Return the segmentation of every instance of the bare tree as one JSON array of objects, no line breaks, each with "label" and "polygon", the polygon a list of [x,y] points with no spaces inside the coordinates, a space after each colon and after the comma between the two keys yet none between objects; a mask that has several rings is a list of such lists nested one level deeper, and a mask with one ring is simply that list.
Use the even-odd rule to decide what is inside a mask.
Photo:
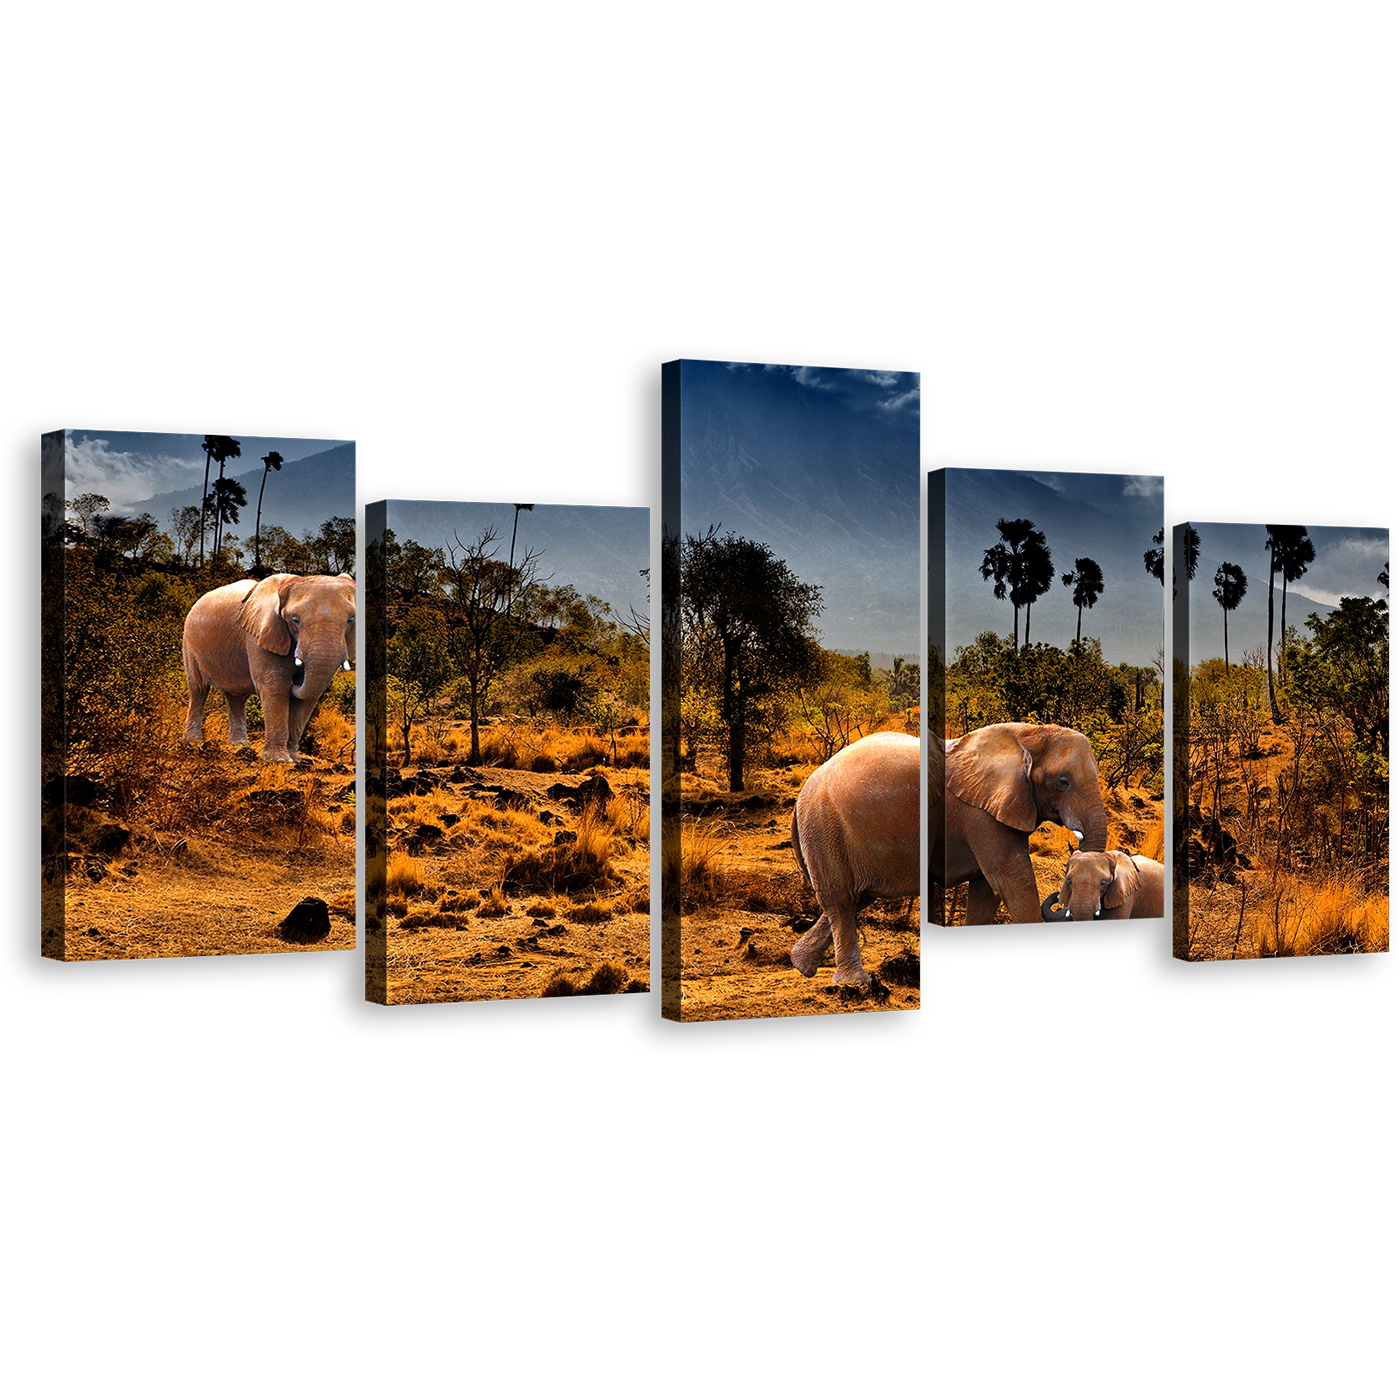
[{"label": "bare tree", "polygon": [[528,550],[518,562],[508,563],[496,558],[498,534],[490,525],[476,539],[464,542],[456,532],[446,547],[442,577],[447,589],[440,605],[447,631],[447,644],[456,671],[468,681],[471,730],[470,764],[481,763],[479,726],[493,686],[501,671],[513,660],[520,646],[520,632],[511,624],[510,603],[534,587],[542,550]]}]

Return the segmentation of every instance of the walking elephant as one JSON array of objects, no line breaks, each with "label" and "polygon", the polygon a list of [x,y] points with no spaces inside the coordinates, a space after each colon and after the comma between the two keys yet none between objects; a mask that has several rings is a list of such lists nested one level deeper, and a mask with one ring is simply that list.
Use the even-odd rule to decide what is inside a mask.
[{"label": "walking elephant", "polygon": [[197,745],[202,734],[204,708],[209,690],[216,687],[228,698],[230,740],[233,745],[247,744],[246,705],[251,694],[259,695],[265,720],[263,759],[293,763],[304,729],[319,699],[342,667],[349,669],[355,659],[355,588],[351,576],[306,576],[276,573],[260,581],[243,580],[212,590],[197,600],[184,621],[183,660],[190,697],[185,742]]},{"label": "walking elephant", "polygon": [[[1158,861],[1118,850],[1111,852],[1092,852],[1080,850],[1071,854],[1058,894],[1050,894],[1042,904],[1042,913],[1047,921],[1088,921],[1102,919],[1161,918],[1164,912],[1164,866]],[[1052,909],[1058,900],[1059,910]]]},{"label": "walking elephant", "polygon": [[1071,830],[1081,849],[1103,851],[1107,841],[1107,817],[1099,789],[1097,766],[1089,740],[1078,731],[1055,725],[997,724],[942,743],[934,739],[930,765],[929,826],[930,885],[945,888],[968,882],[967,925],[991,924],[1003,902],[1014,923],[1042,922],[1041,902],[1029,853],[1029,836],[1042,821],[1053,821]]},{"label": "walking elephant", "polygon": [[835,982],[865,984],[870,980],[861,963],[856,917],[859,910],[876,898],[899,898],[919,895],[919,739],[908,735],[882,732],[851,743],[815,770],[802,786],[793,811],[791,830],[793,851],[822,908],[821,917],[798,941],[789,954],[794,967],[806,978],[814,975],[824,949],[835,939]]}]

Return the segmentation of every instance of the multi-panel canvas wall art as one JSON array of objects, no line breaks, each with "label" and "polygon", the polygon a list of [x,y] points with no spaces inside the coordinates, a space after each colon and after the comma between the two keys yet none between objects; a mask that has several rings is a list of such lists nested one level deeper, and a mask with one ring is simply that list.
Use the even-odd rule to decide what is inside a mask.
[{"label": "multi-panel canvas wall art", "polygon": [[645,508],[391,500],[367,507],[367,620],[366,996],[381,1004],[534,998],[649,991],[650,935],[649,510]]},{"label": "multi-panel canvas wall art", "polygon": [[919,998],[919,375],[907,372],[684,360],[663,366],[662,1009],[666,1018],[683,1021],[917,1007]]},{"label": "multi-panel canvas wall art", "polygon": [[346,440],[66,430],[42,438],[42,950],[64,961],[354,948],[355,936],[355,445]]},{"label": "multi-panel canvas wall art", "polygon": [[930,473],[928,490],[929,854],[930,922],[944,926],[1161,918],[1164,912],[1164,830],[1163,479],[1158,476],[949,468]]}]

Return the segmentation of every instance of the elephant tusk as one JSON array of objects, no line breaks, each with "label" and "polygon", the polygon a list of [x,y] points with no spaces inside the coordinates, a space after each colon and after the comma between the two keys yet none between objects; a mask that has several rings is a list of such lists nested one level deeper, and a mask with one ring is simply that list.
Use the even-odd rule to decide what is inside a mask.
[{"label": "elephant tusk", "polygon": [[1082,843],[1084,836],[1084,834],[1081,829],[1071,828],[1071,833],[1076,839],[1078,841]]},{"label": "elephant tusk", "polygon": [[348,659],[342,664],[342,670],[348,672],[352,670],[351,664]]}]

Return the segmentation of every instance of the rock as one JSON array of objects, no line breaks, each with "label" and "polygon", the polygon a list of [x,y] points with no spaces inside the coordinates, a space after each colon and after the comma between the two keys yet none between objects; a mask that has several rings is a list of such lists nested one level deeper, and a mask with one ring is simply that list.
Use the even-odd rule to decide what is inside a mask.
[{"label": "rock", "polygon": [[460,820],[460,814],[452,812],[447,812],[442,815],[441,820],[444,826],[449,828],[456,825]]},{"label": "rock", "polygon": [[740,944],[744,944],[752,937],[755,932],[752,928],[744,927],[739,930],[738,940]]},{"label": "rock", "polygon": [[554,835],[552,845],[556,847],[569,844],[576,843],[578,838],[575,832],[565,830],[561,830]]},{"label": "rock", "polygon": [[420,823],[416,829],[408,838],[408,847],[412,850],[437,841],[445,834],[442,828],[431,823]]},{"label": "rock", "polygon": [[289,942],[305,944],[321,941],[330,933],[329,907],[325,901],[317,897],[310,896],[303,899],[286,917],[278,927],[278,936]]},{"label": "rock", "polygon": [[604,804],[613,797],[613,792],[605,777],[597,774],[572,787],[563,783],[552,784],[545,792],[548,797],[563,800],[580,807],[590,804]]},{"label": "rock", "polygon": [[90,848],[95,852],[110,855],[115,855],[125,848],[131,838],[130,830],[116,824],[109,823],[98,827],[93,833],[89,841]]}]

